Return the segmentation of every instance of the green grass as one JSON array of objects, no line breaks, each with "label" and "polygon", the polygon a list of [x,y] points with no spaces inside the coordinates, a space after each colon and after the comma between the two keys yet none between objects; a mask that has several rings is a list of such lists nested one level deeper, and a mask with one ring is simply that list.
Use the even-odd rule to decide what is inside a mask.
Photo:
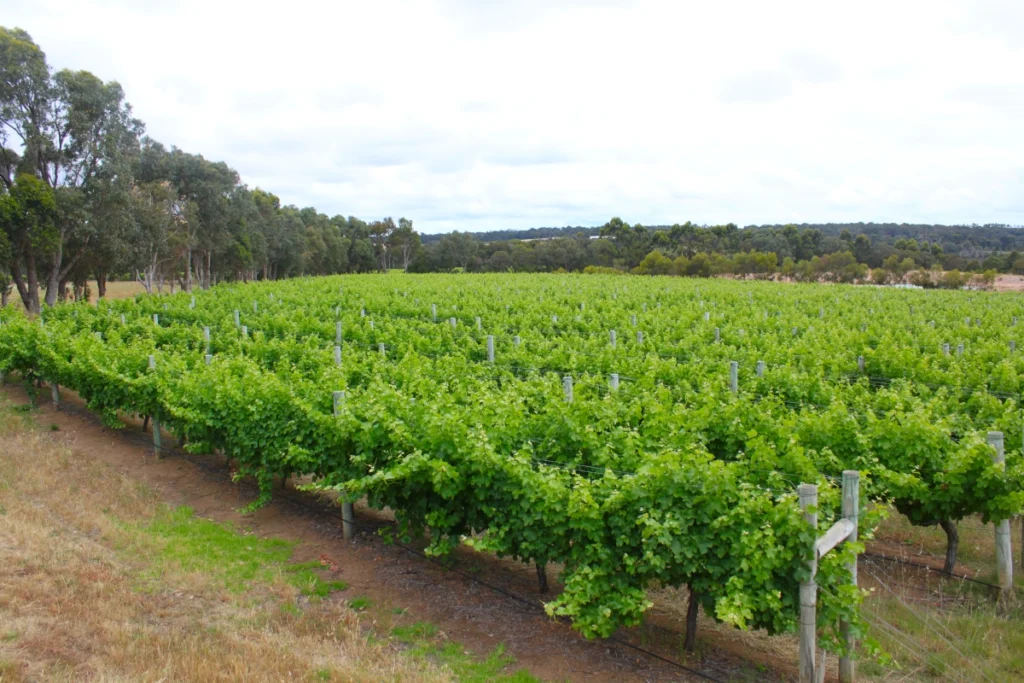
[{"label": "green grass", "polygon": [[243,533],[231,526],[196,517],[190,507],[165,508],[149,522],[136,528],[135,542],[149,551],[152,562],[150,572],[161,574],[170,567],[211,576],[231,592],[242,593],[256,583],[271,583],[280,577],[309,596],[323,598],[335,591],[346,590],[345,582],[324,580],[319,574],[320,565],[315,562],[294,564],[290,562],[295,543],[279,539],[264,539]]},{"label": "green grass", "polygon": [[372,601],[365,597],[360,596],[349,601],[348,605],[352,610],[360,611],[368,608],[372,605]]},{"label": "green grass", "polygon": [[974,680],[1020,680],[1024,673],[1024,611],[1019,603],[1000,606],[993,603],[990,596],[965,593],[958,605],[949,610],[931,610],[928,605],[900,599],[890,595],[871,598],[864,606],[862,613],[869,625],[869,633],[895,661],[895,666],[882,666],[866,660],[861,663],[861,673],[866,677],[894,680],[918,680],[956,678],[955,672]]},{"label": "green grass", "polygon": [[437,626],[428,622],[416,622],[410,625],[395,627],[392,631],[392,635],[401,642],[408,644],[413,644],[419,641],[432,638],[437,634],[438,630]]},{"label": "green grass", "polygon": [[524,670],[518,670],[511,673],[504,672],[514,662],[514,658],[505,654],[504,646],[500,645],[483,660],[476,659],[458,642],[447,640],[440,636],[438,627],[431,623],[423,621],[393,628],[391,634],[394,639],[409,646],[408,652],[410,656],[430,661],[448,668],[461,683],[487,683],[493,681],[505,681],[513,683],[535,683],[540,681]]}]

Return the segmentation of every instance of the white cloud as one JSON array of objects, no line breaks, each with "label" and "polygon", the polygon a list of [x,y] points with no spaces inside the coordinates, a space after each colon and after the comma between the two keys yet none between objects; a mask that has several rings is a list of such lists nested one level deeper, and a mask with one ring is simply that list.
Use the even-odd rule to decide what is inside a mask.
[{"label": "white cloud", "polygon": [[28,29],[57,68],[81,68],[120,82],[154,138],[235,166],[245,182],[273,191],[286,203],[367,218],[405,215],[426,231],[601,223],[613,215],[650,224],[680,221],[756,223],[798,220],[869,220],[1024,223],[1024,140],[1019,123],[1024,86],[1024,49],[1014,37],[1024,25],[1024,6],[1015,0],[864,1],[853,5],[815,2],[745,2],[711,3],[518,0],[491,4],[470,0],[284,3],[169,0],[152,9],[127,0],[40,0],[5,9],[3,24]]}]

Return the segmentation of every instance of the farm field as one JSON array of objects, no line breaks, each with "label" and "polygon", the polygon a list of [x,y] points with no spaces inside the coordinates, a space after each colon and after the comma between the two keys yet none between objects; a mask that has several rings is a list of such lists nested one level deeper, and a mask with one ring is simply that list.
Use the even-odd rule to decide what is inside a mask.
[{"label": "farm field", "polygon": [[[886,505],[918,525],[1010,519],[1022,510],[1020,391],[1024,362],[1016,348],[1022,304],[1012,295],[678,279],[563,276],[413,276],[396,274],[312,279],[218,288],[202,293],[61,306],[43,313],[42,324],[5,310],[0,328],[0,369],[29,381],[37,378],[73,389],[111,425],[124,415],[150,416],[195,452],[221,452],[261,487],[253,508],[268,502],[280,477],[309,477],[314,486],[395,514],[399,538],[429,537],[428,554],[443,556],[461,544],[538,567],[559,567],[562,590],[550,596],[548,614],[567,618],[587,637],[605,637],[643,620],[653,590],[686,589],[716,622],[771,634],[795,632],[812,534],[794,493],[799,483],[818,484],[820,528],[840,518],[839,479],[845,469],[862,473],[861,538],[870,540]],[[819,642],[838,650],[838,623],[845,618],[860,640],[871,635],[846,567],[859,547],[847,544],[820,561]],[[989,431],[1004,433],[1007,466],[993,464]]]}]

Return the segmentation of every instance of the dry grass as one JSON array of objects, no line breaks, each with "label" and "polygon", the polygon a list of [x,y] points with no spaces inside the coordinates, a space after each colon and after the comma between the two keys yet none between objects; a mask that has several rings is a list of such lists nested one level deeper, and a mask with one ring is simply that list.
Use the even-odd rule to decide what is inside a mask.
[{"label": "dry grass", "polygon": [[[106,298],[111,299],[120,299],[133,297],[137,294],[145,292],[144,288],[138,281],[126,281],[124,282],[108,282],[107,287]],[[12,287],[10,298],[10,305],[19,309],[23,310],[22,301],[15,288]],[[89,281],[88,285],[90,292],[90,303],[95,304],[98,298],[98,293],[97,286],[95,281]],[[45,295],[45,290],[41,290],[40,295],[40,301]]]},{"label": "dry grass", "polygon": [[287,564],[266,567],[242,590],[232,589],[217,572],[188,570],[165,558],[168,540],[147,531],[168,512],[152,492],[101,464],[76,457],[42,430],[30,429],[6,406],[0,406],[0,681],[266,681],[299,680],[313,681],[452,680],[451,673],[430,661],[401,654],[390,641],[380,642],[337,595],[322,599],[308,597],[291,579]]}]

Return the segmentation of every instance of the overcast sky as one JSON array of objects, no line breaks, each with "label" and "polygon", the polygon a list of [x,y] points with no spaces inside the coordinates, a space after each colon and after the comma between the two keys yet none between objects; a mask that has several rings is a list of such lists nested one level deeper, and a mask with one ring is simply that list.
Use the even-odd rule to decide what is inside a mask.
[{"label": "overcast sky", "polygon": [[602,224],[614,215],[644,224],[845,221],[1024,223],[1024,2],[1017,0],[802,2],[615,2],[604,0],[269,2],[82,0],[6,0],[0,22],[28,30],[55,68],[89,69],[104,80],[119,80],[151,137],[236,167],[247,184],[275,192],[284,202],[367,219],[406,216],[423,232]]}]

